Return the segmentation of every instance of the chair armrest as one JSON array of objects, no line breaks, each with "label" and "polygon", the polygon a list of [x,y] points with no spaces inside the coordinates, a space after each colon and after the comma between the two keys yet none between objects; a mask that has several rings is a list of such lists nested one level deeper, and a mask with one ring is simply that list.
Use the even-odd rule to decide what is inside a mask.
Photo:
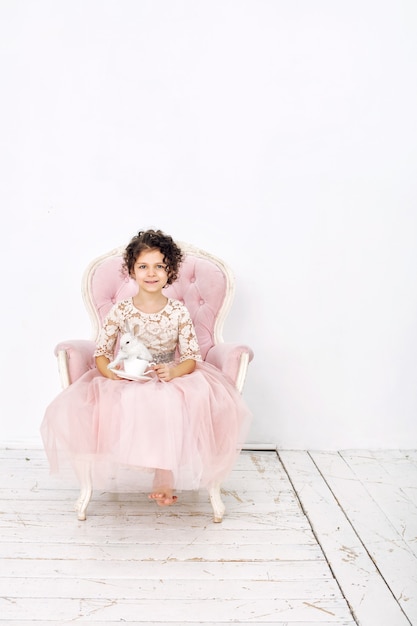
[{"label": "chair armrest", "polygon": [[76,380],[83,374],[89,370],[95,368],[94,352],[96,345],[94,341],[86,340],[69,340],[58,343],[55,348],[54,352],[58,360],[58,366],[62,387],[66,388]]},{"label": "chair armrest", "polygon": [[207,353],[205,361],[213,365],[219,369],[232,380],[238,390],[242,392],[249,362],[253,359],[253,352],[251,348],[245,345],[228,343],[220,343],[210,348]]}]

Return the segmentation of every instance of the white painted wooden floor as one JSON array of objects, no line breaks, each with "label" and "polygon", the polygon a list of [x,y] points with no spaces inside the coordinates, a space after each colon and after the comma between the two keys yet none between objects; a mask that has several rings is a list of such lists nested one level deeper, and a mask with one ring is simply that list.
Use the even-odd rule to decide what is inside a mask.
[{"label": "white painted wooden floor", "polygon": [[45,626],[84,622],[94,626],[109,626],[117,624],[169,624],[193,625],[252,624],[282,626],[399,626],[417,624],[417,451],[347,451],[336,453],[291,451],[242,453],[230,478],[224,485],[224,498],[227,508],[223,524],[213,524],[207,493],[181,493],[178,505],[161,510],[143,494],[94,494],[85,523],[78,521],[72,507],[77,494],[50,476],[42,450],[0,450],[0,624]]}]

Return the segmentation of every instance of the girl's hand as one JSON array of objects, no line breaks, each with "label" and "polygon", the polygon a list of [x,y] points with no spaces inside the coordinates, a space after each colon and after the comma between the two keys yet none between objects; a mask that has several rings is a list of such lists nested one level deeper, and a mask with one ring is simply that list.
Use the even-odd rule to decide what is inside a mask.
[{"label": "girl's hand", "polygon": [[120,380],[122,379],[113,372],[109,370],[105,373],[105,375],[106,377],[113,380]]},{"label": "girl's hand", "polygon": [[108,358],[103,355],[96,357],[95,362],[96,362],[96,366],[100,373],[105,377],[114,380],[120,380],[120,378],[109,369],[108,368],[108,363],[109,365],[110,361]]},{"label": "girl's hand", "polygon": [[191,359],[187,359],[182,362],[174,364],[158,363],[152,366],[153,371],[155,372],[160,380],[167,382],[173,379],[173,378],[180,377],[193,372],[196,366],[195,360]]},{"label": "girl's hand", "polygon": [[153,366],[152,367],[153,371],[157,374],[158,378],[163,381],[166,382],[170,381],[174,376],[171,368],[168,364],[160,363]]}]

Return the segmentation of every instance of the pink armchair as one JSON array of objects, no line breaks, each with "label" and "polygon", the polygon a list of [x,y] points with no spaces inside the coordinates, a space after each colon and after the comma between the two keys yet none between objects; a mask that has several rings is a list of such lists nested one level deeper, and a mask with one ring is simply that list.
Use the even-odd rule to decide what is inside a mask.
[{"label": "pink armchair", "polygon": [[[177,281],[165,289],[164,293],[183,302],[187,307],[193,320],[198,338],[203,359],[215,366],[231,379],[240,393],[243,388],[249,363],[253,357],[253,351],[246,345],[225,343],[222,336],[223,325],[231,306],[234,295],[234,279],[230,270],[223,261],[208,253],[180,241],[179,245],[185,254]],[[86,269],[82,282],[82,295],[93,325],[93,340],[70,340],[60,342],[55,348],[62,387],[67,387],[87,371],[95,367],[93,354],[102,322],[113,304],[118,301],[133,296],[137,290],[136,282],[122,274],[121,269],[124,246],[113,250],[94,260]],[[76,505],[79,520],[85,520],[87,507],[92,495],[92,483],[88,465],[84,464],[80,469],[81,483],[80,496]],[[213,510],[215,523],[222,521],[225,508],[221,498],[220,484],[209,487],[209,495]]]}]

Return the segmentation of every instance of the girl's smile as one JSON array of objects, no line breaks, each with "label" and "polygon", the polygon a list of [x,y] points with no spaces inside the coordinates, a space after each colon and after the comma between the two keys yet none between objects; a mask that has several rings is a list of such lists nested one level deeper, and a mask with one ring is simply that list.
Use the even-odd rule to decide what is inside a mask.
[{"label": "girl's smile", "polygon": [[151,249],[141,253],[136,260],[134,267],[134,277],[140,289],[153,292],[160,291],[167,284],[167,274],[166,265],[164,262],[164,257],[159,249]]}]

